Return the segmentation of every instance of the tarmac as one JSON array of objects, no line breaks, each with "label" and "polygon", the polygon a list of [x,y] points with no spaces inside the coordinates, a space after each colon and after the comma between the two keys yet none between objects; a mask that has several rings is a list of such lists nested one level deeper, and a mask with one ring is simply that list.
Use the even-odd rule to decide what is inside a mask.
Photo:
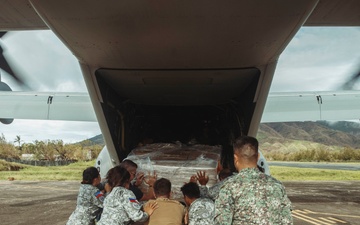
[{"label": "tarmac", "polygon": [[[73,181],[5,181],[0,181],[0,224],[5,225],[27,225],[32,224],[43,225],[64,225],[72,212],[75,208],[77,195],[80,183]],[[303,181],[301,182],[284,182],[288,196],[292,202],[293,210],[294,225],[307,225],[311,224],[320,225],[349,224],[360,224],[360,181]]]}]

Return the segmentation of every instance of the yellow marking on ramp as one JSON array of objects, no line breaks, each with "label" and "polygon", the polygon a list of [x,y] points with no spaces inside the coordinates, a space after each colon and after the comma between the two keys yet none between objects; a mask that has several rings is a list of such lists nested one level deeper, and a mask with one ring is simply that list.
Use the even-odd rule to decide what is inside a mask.
[{"label": "yellow marking on ramp", "polygon": [[[310,210],[304,209],[302,210],[298,210],[299,211],[308,212],[306,213],[313,214],[325,215],[332,216],[348,217],[355,218],[360,218],[360,216],[356,215],[339,214],[332,213],[318,212],[316,212]],[[297,210],[293,210],[296,211],[297,211]],[[306,214],[305,212],[304,214]]]},{"label": "yellow marking on ramp", "polygon": [[348,223],[342,220],[337,219],[332,217],[328,217],[335,221],[342,223]]},{"label": "yellow marking on ramp", "polygon": [[305,215],[303,213],[301,210],[297,210],[293,211],[293,217],[295,213],[296,216],[302,217],[303,221],[305,217],[305,219],[315,222],[312,224],[318,223],[316,224],[330,225],[330,224],[319,220]]},{"label": "yellow marking on ramp", "polygon": [[333,223],[338,223],[336,222],[322,217],[318,217],[318,218],[327,222],[335,224]]},{"label": "yellow marking on ramp", "polygon": [[312,212],[315,214],[325,215],[332,216],[348,217],[355,218],[360,218],[360,216],[352,215],[340,214],[328,213],[316,212]]},{"label": "yellow marking on ramp", "polygon": [[296,218],[304,221],[310,223],[310,224],[319,225],[318,223],[308,220],[299,216],[293,214],[292,216]]},{"label": "yellow marking on ramp", "polygon": [[304,212],[311,213],[313,214],[314,212],[310,210],[306,209],[303,209]]}]

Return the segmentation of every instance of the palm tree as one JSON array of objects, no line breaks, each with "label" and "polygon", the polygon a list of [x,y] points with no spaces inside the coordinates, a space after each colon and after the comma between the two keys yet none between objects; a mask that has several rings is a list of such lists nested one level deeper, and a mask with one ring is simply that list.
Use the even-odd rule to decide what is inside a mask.
[{"label": "palm tree", "polygon": [[15,139],[14,143],[17,143],[18,144],[18,148],[21,152],[22,149],[21,142],[23,142],[21,139],[21,138],[18,134]]}]

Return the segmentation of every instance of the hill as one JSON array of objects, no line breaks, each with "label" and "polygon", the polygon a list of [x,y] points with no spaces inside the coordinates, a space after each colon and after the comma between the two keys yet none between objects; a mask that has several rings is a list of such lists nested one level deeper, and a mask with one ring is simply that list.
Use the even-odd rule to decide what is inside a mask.
[{"label": "hill", "polygon": [[286,152],[292,152],[298,150],[304,150],[317,148],[321,148],[329,150],[335,150],[347,147],[356,149],[360,149],[360,124],[353,122],[346,122],[344,121],[331,123],[326,121],[319,121],[317,122],[295,122],[273,123],[264,123],[260,125],[257,137],[259,140],[262,150],[265,151],[280,150]]},{"label": "hill", "polygon": [[104,139],[102,134],[100,134],[98,135],[93,137],[89,139],[92,143],[100,145],[103,145],[101,146],[105,145]]},{"label": "hill", "polygon": [[[264,151],[280,150],[284,152],[290,152],[298,150],[303,150],[317,148],[323,148],[332,150],[336,150],[345,147],[350,147],[356,149],[360,149],[360,123],[343,121],[337,122],[318,121],[316,122],[295,122],[273,123],[263,123],[260,125],[257,137],[260,143],[260,147]],[[100,134],[80,143],[89,143],[101,145],[105,145],[103,136]]]},{"label": "hill", "polygon": [[84,140],[78,143],[81,144],[83,146],[97,145],[104,146],[105,144],[104,139],[102,134],[98,134],[100,135],[97,135],[91,138]]}]

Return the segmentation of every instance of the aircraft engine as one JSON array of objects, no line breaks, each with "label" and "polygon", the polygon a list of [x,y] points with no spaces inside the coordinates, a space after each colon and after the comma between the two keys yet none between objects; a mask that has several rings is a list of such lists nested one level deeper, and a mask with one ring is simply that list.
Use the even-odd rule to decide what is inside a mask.
[{"label": "aircraft engine", "polygon": [[[3,49],[0,44],[0,69],[4,71],[14,78],[16,82],[17,82],[21,85],[26,86],[22,80],[15,74],[3,54]],[[1,72],[0,75],[0,91],[12,91],[10,87],[5,83],[1,81]],[[8,124],[12,123],[14,119],[12,118],[0,118],[0,122],[4,124]],[[1,38],[8,32],[0,32],[0,38]]]},{"label": "aircraft engine", "polygon": [[[0,76],[0,91],[12,91],[11,89],[6,83],[2,82],[1,81],[1,74]],[[8,118],[0,118],[0,122],[4,124],[8,124],[12,123],[14,119]]]}]

